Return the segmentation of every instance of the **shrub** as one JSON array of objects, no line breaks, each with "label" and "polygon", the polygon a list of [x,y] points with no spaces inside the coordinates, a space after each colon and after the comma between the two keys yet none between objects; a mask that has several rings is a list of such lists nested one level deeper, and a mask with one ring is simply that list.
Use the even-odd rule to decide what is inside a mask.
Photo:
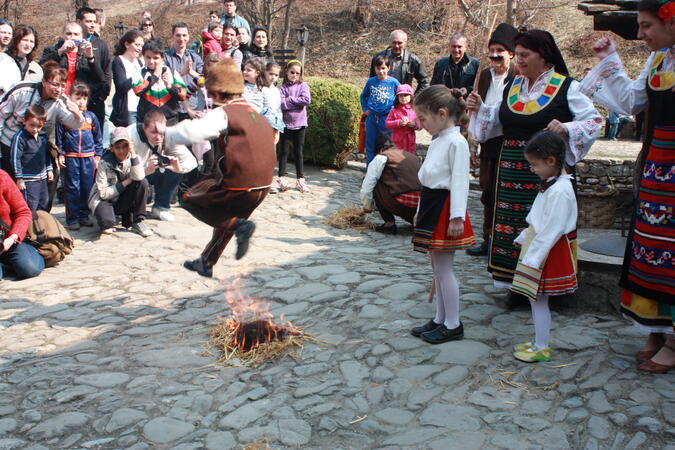
[{"label": "shrub", "polygon": [[312,101],[308,108],[308,125],[305,142],[304,158],[306,162],[336,168],[343,168],[346,164],[347,155],[358,145],[358,129],[361,112],[359,99],[360,91],[356,86],[334,79],[322,78],[307,78],[311,93]]}]

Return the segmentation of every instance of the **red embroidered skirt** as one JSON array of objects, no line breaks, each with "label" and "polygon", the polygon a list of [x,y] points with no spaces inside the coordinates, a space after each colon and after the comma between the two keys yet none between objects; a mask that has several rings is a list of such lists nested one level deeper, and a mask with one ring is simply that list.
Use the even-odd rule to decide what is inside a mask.
[{"label": "red embroidered skirt", "polygon": [[433,189],[423,188],[421,195],[417,221],[414,231],[413,242],[414,250],[424,253],[428,251],[448,251],[471,247],[475,243],[475,239],[468,213],[465,214],[464,223],[464,230],[461,236],[454,238],[447,236],[447,229],[449,224],[450,208],[450,192],[443,189]]}]

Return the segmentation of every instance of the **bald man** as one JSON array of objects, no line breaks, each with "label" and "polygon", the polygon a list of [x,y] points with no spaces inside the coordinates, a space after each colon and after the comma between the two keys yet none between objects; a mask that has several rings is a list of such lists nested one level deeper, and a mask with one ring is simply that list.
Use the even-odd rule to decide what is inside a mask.
[{"label": "bald man", "polygon": [[424,69],[421,60],[414,54],[410,53],[407,48],[408,35],[402,30],[393,30],[390,35],[390,46],[386,49],[374,55],[371,62],[370,77],[375,76],[375,68],[374,64],[375,58],[379,55],[384,55],[389,59],[390,65],[390,69],[388,75],[396,79],[402,84],[406,84],[413,86],[412,82],[414,78],[417,82],[416,93],[429,85],[429,78]]}]

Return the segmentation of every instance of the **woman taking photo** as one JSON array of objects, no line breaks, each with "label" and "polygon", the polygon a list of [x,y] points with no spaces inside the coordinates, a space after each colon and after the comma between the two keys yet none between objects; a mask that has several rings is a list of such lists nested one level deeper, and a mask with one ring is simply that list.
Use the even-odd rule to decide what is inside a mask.
[{"label": "woman taking photo", "polygon": [[[531,30],[519,34],[515,41],[515,56],[517,68],[521,72],[505,87],[502,100],[491,106],[484,105],[476,90],[467,99],[468,108],[478,113],[471,122],[470,131],[479,142],[501,135],[503,128],[504,143],[499,157],[495,199],[496,208],[493,219],[488,266],[497,287],[510,288],[520,251],[512,241],[528,226],[525,219],[540,188],[540,179],[532,172],[523,152],[526,143],[536,132],[546,129],[561,135],[569,145],[564,159],[569,171],[588,151],[600,132],[602,119],[590,100],[580,92],[580,84],[571,78],[559,49],[550,33],[542,30]],[[518,295],[510,292],[506,300],[507,306],[513,306],[524,300]]]},{"label": "woman taking photo", "polygon": [[136,122],[136,115],[139,98],[134,92],[132,88],[132,78],[133,74],[141,70],[143,65],[140,59],[144,41],[141,31],[135,30],[130,30],[124,34],[118,43],[115,48],[115,57],[112,62],[112,68],[113,80],[115,87],[115,93],[112,100],[113,109],[109,120],[116,126],[126,126]]},{"label": "woman taking photo", "polygon": [[638,38],[642,39],[652,52],[636,80],[629,79],[623,67],[612,40],[607,38],[600,39],[592,46],[601,62],[583,79],[582,91],[594,101],[621,114],[636,114],[647,111],[646,135],[638,169],[641,175],[631,230],[627,242],[620,283],[622,288],[621,309],[623,314],[639,328],[650,332],[644,347],[636,355],[639,371],[664,374],[675,367],[675,341],[674,337],[675,309],[675,268],[672,257],[675,253],[675,219],[672,213],[675,206],[675,2],[666,0],[642,0],[638,5]]},{"label": "woman taking photo", "polygon": [[13,85],[21,81],[41,81],[43,74],[42,68],[34,60],[38,47],[38,39],[37,34],[32,27],[25,25],[18,25],[14,31],[13,38],[6,52],[0,54],[0,89],[3,93],[8,91]]}]

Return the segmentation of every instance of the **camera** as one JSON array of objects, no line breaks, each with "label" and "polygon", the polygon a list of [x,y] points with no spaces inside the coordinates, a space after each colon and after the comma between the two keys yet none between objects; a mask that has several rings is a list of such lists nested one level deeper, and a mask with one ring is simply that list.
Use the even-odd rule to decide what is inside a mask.
[{"label": "camera", "polygon": [[79,39],[77,40],[73,40],[73,42],[77,48],[78,47],[83,43],[83,40],[79,40]]},{"label": "camera", "polygon": [[157,156],[158,167],[163,168],[167,167],[171,164],[171,160],[167,156],[160,154],[157,150],[153,150],[153,154]]}]

